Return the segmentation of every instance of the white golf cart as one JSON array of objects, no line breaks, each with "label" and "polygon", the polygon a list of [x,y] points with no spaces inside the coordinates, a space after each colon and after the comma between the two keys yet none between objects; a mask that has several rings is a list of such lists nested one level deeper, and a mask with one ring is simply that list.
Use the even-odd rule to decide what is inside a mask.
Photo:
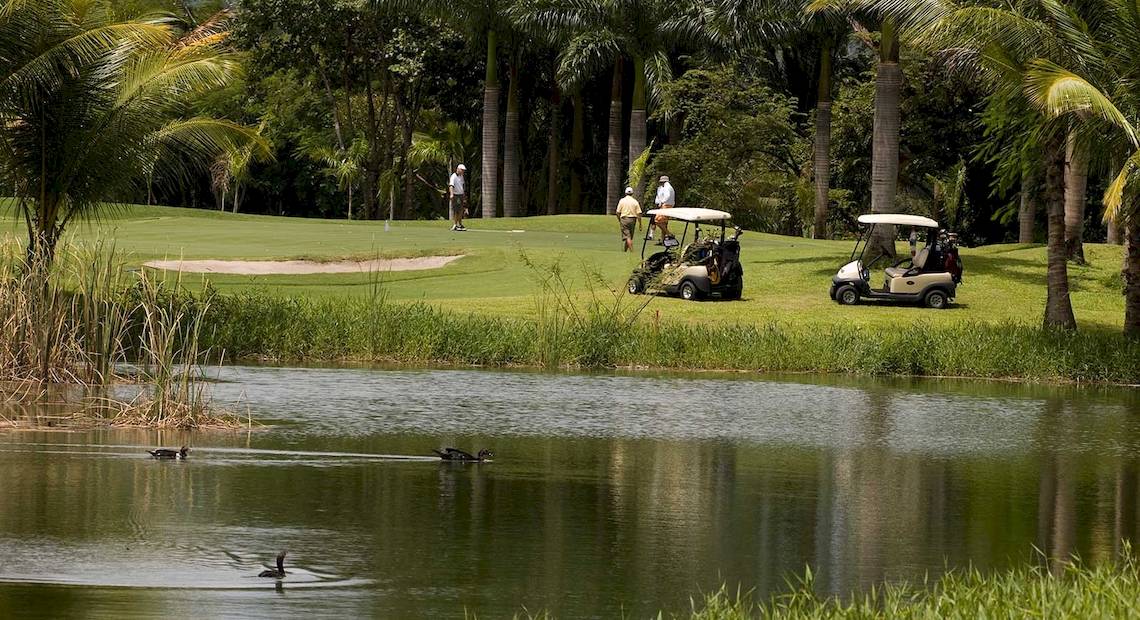
[{"label": "white golf cart", "polygon": [[[931,308],[942,309],[956,296],[956,286],[961,282],[962,264],[954,234],[939,230],[939,223],[923,216],[899,214],[866,214],[859,216],[858,221],[867,227],[864,234],[858,239],[848,262],[840,268],[833,279],[830,291],[831,298],[840,304],[854,305],[862,298],[910,303],[921,303]],[[871,282],[871,267],[885,256],[881,254],[865,266],[862,262],[875,228],[888,225],[912,228],[909,235],[910,255],[885,268],[882,288],[873,288]],[[925,246],[918,250],[917,243],[920,229],[926,232]]]},{"label": "white golf cart", "polygon": [[[722,211],[702,208],[676,207],[650,210],[643,214],[650,219],[643,242],[642,261],[629,278],[628,289],[629,294],[656,292],[679,296],[687,300],[714,298],[729,300],[741,299],[743,287],[743,272],[740,262],[740,245],[738,240],[743,231],[735,226],[733,235],[726,238],[726,230],[731,214]],[[657,214],[686,224],[679,240],[671,234],[662,240],[663,249],[646,257],[653,219]],[[694,230],[693,242],[685,246],[690,227]]]}]

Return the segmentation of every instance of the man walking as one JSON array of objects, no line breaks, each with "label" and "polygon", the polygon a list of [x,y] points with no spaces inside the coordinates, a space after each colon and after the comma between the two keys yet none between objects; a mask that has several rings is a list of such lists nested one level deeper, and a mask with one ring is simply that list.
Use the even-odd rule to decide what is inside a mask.
[{"label": "man walking", "polygon": [[466,169],[465,164],[459,164],[449,180],[449,205],[450,215],[453,222],[452,231],[465,231],[466,229],[463,224],[463,219],[466,214],[467,206],[467,195],[465,191],[465,181],[464,176]]},{"label": "man walking", "polygon": [[632,187],[625,188],[625,195],[619,202],[616,211],[616,213],[621,231],[622,239],[624,243],[623,252],[632,251],[634,229],[636,224],[638,229],[641,230],[641,217],[642,211],[639,203],[633,195],[634,191]]},{"label": "man walking", "polygon": [[[673,186],[670,184],[668,176],[662,175],[659,179],[659,185],[655,200],[655,208],[660,209],[667,209],[676,206],[676,195]],[[668,226],[668,217],[658,214],[655,218],[655,223],[661,232],[662,240],[659,245],[663,244],[665,237],[669,235]]]}]

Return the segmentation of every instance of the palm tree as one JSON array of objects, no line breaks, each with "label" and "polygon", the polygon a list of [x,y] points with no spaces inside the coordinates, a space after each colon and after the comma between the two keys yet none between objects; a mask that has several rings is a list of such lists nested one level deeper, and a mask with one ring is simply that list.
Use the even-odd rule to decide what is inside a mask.
[{"label": "palm tree", "polygon": [[337,181],[338,188],[347,193],[347,219],[353,219],[353,199],[355,186],[362,180],[364,169],[364,164],[367,157],[367,143],[362,139],[356,139],[344,149],[325,146],[314,149],[310,156],[324,164],[324,172]]},{"label": "palm tree", "polygon": [[1083,234],[1085,214],[1087,184],[1089,172],[1089,145],[1084,142],[1075,130],[1067,136],[1065,148],[1065,232],[1064,239],[1066,255],[1069,259],[1079,263],[1085,263],[1083,247]]},{"label": "palm tree", "polygon": [[193,30],[183,31],[172,16],[155,16],[127,21],[115,21],[107,3],[99,0],[0,0],[0,126],[0,173],[4,185],[13,189],[29,232],[29,255],[47,267],[52,262],[58,240],[70,221],[91,215],[115,198],[124,197],[144,186],[148,177],[175,179],[190,166],[206,167],[219,154],[249,143],[264,151],[264,142],[251,130],[226,121],[189,115],[192,105],[202,94],[228,85],[240,72],[240,60],[227,46],[226,14],[219,15]]},{"label": "palm tree", "polygon": [[[899,168],[899,149],[901,125],[900,108],[903,75],[899,60],[900,43],[897,20],[888,17],[880,24],[881,38],[879,44],[879,62],[876,73],[874,102],[871,192],[871,211],[881,213],[894,211]],[[878,252],[891,257],[895,256],[893,227],[879,226],[871,242]]]},{"label": "palm tree", "polygon": [[[1066,245],[1066,220],[1077,216],[1066,208],[1076,203],[1083,219],[1083,176],[1087,175],[1087,148],[1094,143],[1111,160],[1119,153],[1136,153],[1139,143],[1131,119],[1140,114],[1140,102],[1134,93],[1132,78],[1140,67],[1140,25],[1135,18],[1135,6],[1121,0],[1099,0],[1078,6],[1063,5],[1056,0],[1039,0],[1038,12],[1031,15],[1016,9],[958,9],[965,19],[957,20],[973,49],[992,63],[1040,115],[1039,131],[1045,159],[1045,196],[1048,212],[1048,297],[1045,325],[1076,327],[1068,297],[1066,259],[1073,244]],[[1135,219],[1127,205],[1128,186],[1137,157],[1132,155],[1105,194],[1106,219],[1124,224],[1126,239]],[[1126,249],[1124,272],[1126,301],[1125,334],[1140,336],[1140,266]],[[1066,177],[1071,181],[1070,200],[1065,201]]]},{"label": "palm tree", "polygon": [[[1020,143],[1040,145],[1040,149],[1025,147],[1009,150],[1016,159],[1029,152],[1040,155],[1044,180],[1043,198],[1045,202],[1048,222],[1047,253],[1047,297],[1044,321],[1045,326],[1075,329],[1076,325],[1069,294],[1064,238],[1065,138],[1069,131],[1069,123],[1057,118],[1062,111],[1041,103],[1042,90],[1035,88],[1035,67],[1040,67],[1046,58],[1058,58],[1068,53],[1064,40],[1047,24],[1017,7],[1011,8],[947,4],[944,13],[931,23],[923,34],[926,44],[955,50],[952,61],[978,69],[978,74],[989,81],[993,90],[989,106],[1001,109],[989,115],[1015,127],[1017,136],[1025,136]],[[1034,188],[1030,177],[1023,185],[1023,196],[1033,197]],[[1037,166],[1019,161],[1018,171],[1037,170]]]},{"label": "palm tree", "polygon": [[633,76],[628,153],[632,162],[645,150],[647,143],[647,107],[653,85],[672,79],[668,52],[677,42],[693,38],[699,24],[689,7],[680,8],[663,0],[533,0],[527,4],[523,20],[532,28],[555,32],[564,40],[559,57],[558,81],[564,85],[581,85],[590,76],[609,68],[612,72],[607,157],[606,212],[612,215],[627,169],[623,164],[623,116],[624,76],[627,61],[632,62]]},{"label": "palm tree", "polygon": [[520,148],[519,69],[521,54],[516,50],[514,59],[510,62],[505,131],[503,146],[503,217],[517,217],[524,214],[520,206],[521,182],[519,152]]},{"label": "palm tree", "polygon": [[815,119],[813,146],[813,177],[815,196],[813,238],[819,239],[827,237],[827,217],[830,189],[830,160],[832,71],[833,43],[828,38],[821,47],[817,83],[817,101]]},{"label": "palm tree", "polygon": [[799,30],[814,37],[819,43],[817,82],[817,98],[814,126],[812,168],[815,201],[812,238],[825,238],[827,234],[827,215],[830,199],[830,151],[833,78],[833,63],[836,52],[847,40],[850,28],[843,14],[837,11],[823,9],[811,11],[800,11]]},{"label": "palm tree", "polygon": [[1019,202],[1018,220],[1019,226],[1018,243],[1029,244],[1034,243],[1034,236],[1038,199],[1038,187],[1039,183],[1036,171],[1032,166],[1028,166],[1022,172]]},{"label": "palm tree", "polygon": [[482,182],[481,187],[482,215],[486,218],[494,218],[496,214],[499,156],[499,101],[500,87],[497,68],[497,35],[494,29],[486,31],[487,45],[487,52],[482,131]]},{"label": "palm tree", "polygon": [[[880,37],[877,45],[879,59],[876,72],[873,120],[871,188],[871,210],[877,214],[894,211],[899,169],[898,158],[901,126],[900,107],[903,79],[902,69],[899,63],[900,31],[904,18],[923,14],[915,10],[911,2],[904,0],[882,2],[878,0],[811,0],[805,9],[808,15],[819,13],[835,13],[845,15],[864,33],[867,28],[862,24],[878,22]],[[869,242],[872,255],[895,256],[894,242],[895,232],[891,226],[878,226]]]},{"label": "palm tree", "polygon": [[[496,217],[500,159],[499,139],[500,131],[500,104],[501,86],[498,73],[500,42],[500,34],[511,34],[512,24],[508,16],[510,9],[510,0],[460,0],[456,2],[437,2],[431,3],[438,12],[455,23],[456,27],[465,32],[472,45],[484,45],[486,52],[486,60],[482,122],[481,188],[482,216],[488,218]],[[386,0],[400,6],[415,9],[419,7],[406,0]]]}]

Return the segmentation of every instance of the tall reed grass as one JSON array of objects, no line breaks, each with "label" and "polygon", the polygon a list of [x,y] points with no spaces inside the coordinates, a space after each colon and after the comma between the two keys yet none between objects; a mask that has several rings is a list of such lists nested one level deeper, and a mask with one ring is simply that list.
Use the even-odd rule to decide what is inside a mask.
[{"label": "tall reed grass", "polygon": [[215,297],[203,320],[204,346],[237,359],[283,362],[384,362],[430,364],[525,366],[572,369],[627,367],[672,369],[809,372],[878,375],[947,376],[1132,384],[1140,382],[1140,345],[1106,330],[1054,331],[1026,325],[965,322],[952,326],[917,323],[905,329],[879,330],[838,325],[748,324],[661,322],[643,312],[642,299],[602,290],[585,299],[562,292],[554,282],[535,298],[538,319],[498,317],[441,310],[423,302],[395,303],[383,295],[337,300],[283,297],[256,292]]},{"label": "tall reed grass", "polygon": [[[49,395],[80,393],[79,401],[98,404],[81,411],[96,414],[114,424],[186,427],[238,424],[229,414],[218,415],[211,410],[200,366],[210,358],[210,352],[201,348],[203,319],[209,308],[209,296],[196,297],[167,290],[161,282],[144,272],[127,272],[113,245],[61,248],[54,266],[30,264],[19,244],[0,245],[0,380],[7,388],[0,391],[5,400],[42,400]],[[135,397],[123,401],[112,396],[111,385],[131,381],[139,388]],[[129,361],[137,371],[133,374],[124,371]]]},{"label": "tall reed grass", "polygon": [[763,601],[755,601],[749,594],[724,587],[693,601],[691,611],[687,614],[657,617],[687,618],[691,620],[744,620],[761,619],[820,620],[911,618],[919,619],[968,618],[1140,618],[1140,574],[1135,557],[1129,552],[1118,562],[1089,567],[1077,561],[1054,573],[1040,566],[1025,566],[988,574],[975,569],[951,571],[932,583],[920,584],[886,584],[847,600],[817,595],[811,571],[789,592]]}]

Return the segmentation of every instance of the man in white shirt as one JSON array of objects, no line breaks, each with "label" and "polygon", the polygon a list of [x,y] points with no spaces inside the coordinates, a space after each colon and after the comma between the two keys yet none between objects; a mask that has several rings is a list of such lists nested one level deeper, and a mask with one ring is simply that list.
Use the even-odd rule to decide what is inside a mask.
[{"label": "man in white shirt", "polygon": [[[676,206],[676,195],[673,186],[670,184],[668,176],[663,175],[659,179],[659,185],[655,199],[655,208],[660,209],[667,209]],[[658,245],[663,244],[665,237],[669,234],[668,227],[668,217],[658,214],[655,218],[655,225],[661,230],[661,241]]]},{"label": "man in white shirt", "polygon": [[467,206],[467,195],[465,189],[465,176],[466,166],[463,164],[459,164],[449,180],[449,205],[450,215],[453,222],[452,231],[465,231],[466,229],[463,224],[463,219],[466,214]]}]

